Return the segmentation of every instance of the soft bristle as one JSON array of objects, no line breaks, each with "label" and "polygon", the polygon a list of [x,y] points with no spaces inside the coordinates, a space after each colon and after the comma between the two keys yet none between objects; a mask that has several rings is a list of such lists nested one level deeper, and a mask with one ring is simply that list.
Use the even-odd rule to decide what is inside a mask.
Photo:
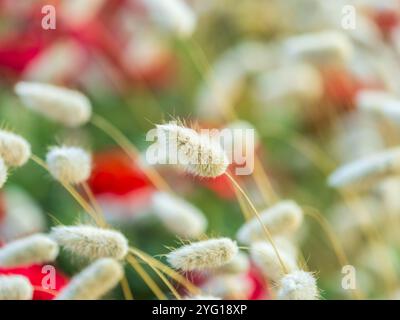
[{"label": "soft bristle", "polygon": [[278,293],[278,299],[283,300],[317,300],[319,296],[318,290],[315,277],[311,273],[299,270],[301,271],[295,271],[286,275],[281,279],[280,286]]},{"label": "soft bristle", "polygon": [[128,251],[128,242],[124,235],[118,231],[98,228],[92,226],[81,225],[77,226],[60,226],[52,228],[51,235],[56,242],[66,250],[78,256],[92,260],[104,257],[108,257],[120,260],[124,258]]}]

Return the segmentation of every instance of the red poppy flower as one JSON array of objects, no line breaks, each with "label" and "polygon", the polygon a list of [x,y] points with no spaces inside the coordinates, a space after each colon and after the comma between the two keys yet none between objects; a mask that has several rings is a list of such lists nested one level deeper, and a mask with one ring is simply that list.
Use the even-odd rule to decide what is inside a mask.
[{"label": "red poppy flower", "polygon": [[54,293],[56,294],[68,283],[69,279],[63,274],[59,271],[56,270],[54,284],[55,288],[51,290],[42,289],[42,280],[48,273],[44,270],[42,265],[32,265],[25,267],[18,267],[10,268],[0,267],[0,275],[21,275],[27,277],[31,283],[34,288],[33,300],[51,300],[55,297]]}]

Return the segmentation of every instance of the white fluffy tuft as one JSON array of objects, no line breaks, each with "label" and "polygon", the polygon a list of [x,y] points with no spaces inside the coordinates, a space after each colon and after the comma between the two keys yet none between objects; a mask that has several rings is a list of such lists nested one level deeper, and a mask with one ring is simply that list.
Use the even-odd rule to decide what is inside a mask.
[{"label": "white fluffy tuft", "polygon": [[31,155],[31,147],[29,143],[22,137],[14,133],[4,130],[0,130],[0,155],[3,159],[6,165],[12,167],[19,167],[25,164],[29,159]]},{"label": "white fluffy tuft", "polygon": [[31,300],[33,295],[33,288],[30,282],[26,277],[19,275],[9,275],[5,276],[3,274],[0,278],[0,300]]},{"label": "white fluffy tuft", "polygon": [[318,290],[315,277],[311,273],[299,270],[301,271],[295,271],[284,276],[281,280],[280,287],[278,293],[278,299],[283,300],[317,300],[319,296]]},{"label": "white fluffy tuft", "polygon": [[0,156],[0,188],[2,188],[6,182],[8,176],[7,167],[3,159]]}]

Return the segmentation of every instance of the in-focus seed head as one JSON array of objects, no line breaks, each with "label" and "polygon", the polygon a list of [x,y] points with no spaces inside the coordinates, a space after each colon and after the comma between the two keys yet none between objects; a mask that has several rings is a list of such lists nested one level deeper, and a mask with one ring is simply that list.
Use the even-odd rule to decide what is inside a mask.
[{"label": "in-focus seed head", "polygon": [[25,164],[29,159],[31,155],[31,147],[29,143],[25,139],[18,135],[14,133],[4,130],[0,130],[0,155],[3,159],[6,165],[10,167],[19,167]]},{"label": "in-focus seed head", "polygon": [[78,226],[61,226],[53,227],[50,235],[58,244],[66,250],[76,255],[86,259],[93,260],[104,257],[108,257],[121,260],[125,257],[128,252],[128,242],[124,235],[118,231],[83,225]]},{"label": "in-focus seed head", "polygon": [[191,129],[180,126],[170,122],[169,124],[157,125],[158,133],[158,142],[161,148],[175,154],[168,154],[169,157],[176,157],[177,164],[181,166],[190,173],[202,177],[216,177],[225,173],[229,164],[229,161],[225,152],[217,141],[208,135],[202,135]]},{"label": "in-focus seed head", "polygon": [[158,192],[153,195],[152,201],[154,213],[158,216],[167,229],[174,233],[178,236],[184,238],[195,238],[204,233],[207,227],[207,221],[203,213],[196,207],[182,199],[164,192]]},{"label": "in-focus seed head", "polygon": [[90,102],[87,97],[80,92],[48,84],[35,82],[19,82],[15,87],[15,91],[25,106],[45,116],[54,121],[64,124],[65,126],[74,127],[82,125],[89,121],[92,110]]},{"label": "in-focus seed head", "polygon": [[26,277],[19,275],[0,275],[0,300],[31,300],[33,296],[33,288],[30,282]]},{"label": "in-focus seed head", "polygon": [[[284,275],[281,264],[275,251],[270,243],[266,242],[256,242],[251,245],[250,254],[252,260],[256,266],[265,277],[275,282],[279,281]],[[281,258],[285,266],[289,272],[291,272],[298,269],[296,261],[296,258],[283,250],[278,246],[278,251]]]},{"label": "in-focus seed head", "polygon": [[311,273],[299,270],[290,273],[284,276],[281,280],[280,287],[277,295],[279,300],[316,300],[319,298],[319,294],[317,286],[315,277]]},{"label": "in-focus seed head", "polygon": [[362,186],[363,184],[368,185],[389,175],[399,174],[400,170],[400,148],[397,147],[373,154],[351,162],[340,167],[331,174],[328,178],[328,185],[334,188],[347,188],[351,186],[358,187]]},{"label": "in-focus seed head", "polygon": [[7,171],[7,167],[3,159],[0,156],[0,188],[2,188],[7,180],[7,176],[8,172]]},{"label": "in-focus seed head", "polygon": [[[263,224],[273,236],[290,234],[296,231],[301,225],[303,218],[303,213],[301,207],[295,202],[291,200],[284,200],[265,210],[260,213],[260,217]],[[237,238],[240,243],[247,244],[251,243],[253,241],[265,239],[265,235],[264,230],[259,220],[255,217],[254,217],[240,228],[237,234]]]},{"label": "in-focus seed head", "polygon": [[74,276],[68,285],[64,287],[57,297],[56,300],[95,300],[100,298],[105,294],[116,286],[123,276],[123,268],[116,260],[109,258],[103,258],[94,262],[78,274]]},{"label": "in-focus seed head", "polygon": [[10,267],[25,266],[35,264],[40,264],[53,261],[57,258],[59,250],[57,243],[44,234],[34,234],[34,235],[13,241],[0,248],[0,266],[5,267]]},{"label": "in-focus seed head", "polygon": [[216,239],[212,239],[203,241],[195,242],[191,244],[183,246],[169,253],[167,256],[168,263],[174,268],[181,271],[204,270],[212,269],[220,267],[225,264],[230,262],[238,252],[238,248],[235,242],[228,238],[220,238]]},{"label": "in-focus seed head", "polygon": [[84,182],[90,177],[92,165],[90,154],[81,148],[70,146],[62,146],[58,147],[52,147],[46,156],[46,161],[50,172],[55,179],[66,183],[77,184]]}]

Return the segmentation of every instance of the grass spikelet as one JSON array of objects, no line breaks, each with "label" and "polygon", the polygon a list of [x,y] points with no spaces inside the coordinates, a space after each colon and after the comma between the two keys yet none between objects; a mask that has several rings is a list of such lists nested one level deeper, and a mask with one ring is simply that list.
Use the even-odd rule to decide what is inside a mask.
[{"label": "grass spikelet", "polygon": [[207,227],[207,221],[203,213],[197,208],[184,200],[164,192],[158,192],[153,195],[152,202],[153,211],[166,227],[169,230],[178,236],[184,238],[195,238],[204,233]]},{"label": "grass spikelet", "polygon": [[[292,200],[284,200],[269,208],[260,213],[260,217],[262,224],[266,226],[272,235],[281,235],[290,234],[297,230],[301,224],[303,219],[303,213],[301,208]],[[244,244],[248,244],[255,240],[260,240],[263,236],[263,228],[258,219],[254,218],[244,224],[239,230],[237,234],[237,239]]]},{"label": "grass spikelet", "polygon": [[114,230],[104,229],[86,225],[80,225],[76,226],[61,226],[53,227],[50,235],[58,244],[66,250],[78,256],[92,260],[104,257],[108,257],[120,260],[124,259],[128,252],[128,241],[122,233]]},{"label": "grass spikelet", "polygon": [[220,238],[216,239],[211,239],[192,243],[181,247],[171,252],[167,255],[167,259],[170,265],[174,268],[182,271],[203,270],[207,270],[217,268],[231,261],[238,252],[238,248],[235,242],[228,238]]},{"label": "grass spikelet", "polygon": [[168,151],[169,159],[176,160],[176,163],[182,167],[188,172],[194,175],[202,177],[216,177],[225,173],[229,163],[227,156],[219,143],[209,135],[205,134],[200,134],[192,129],[181,126],[174,123],[167,123],[169,124],[157,125],[158,133],[158,142],[161,148]]},{"label": "grass spikelet", "polygon": [[[275,282],[279,281],[284,275],[279,261],[271,244],[264,242],[256,242],[251,245],[250,253],[252,261],[265,277]],[[298,269],[296,261],[296,257],[291,255],[280,248],[279,249],[280,255],[288,271],[291,272]]]},{"label": "grass spikelet", "polygon": [[77,91],[64,88],[48,84],[35,82],[18,82],[15,87],[15,91],[25,106],[30,109],[41,114],[46,117],[54,121],[61,123],[66,126],[70,127],[74,127],[82,125],[89,121],[92,111],[91,105],[89,99],[83,94]]},{"label": "grass spikelet", "polygon": [[103,258],[94,262],[78,274],[72,278],[70,282],[60,293],[57,297],[57,300],[95,300],[100,298],[110,290],[116,286],[123,276],[123,268],[116,260],[109,258]]},{"label": "grass spikelet", "polygon": [[335,170],[328,178],[328,185],[334,188],[360,187],[363,185],[370,185],[378,180],[390,175],[396,174],[400,172],[400,148],[396,147],[364,157],[344,165]]},{"label": "grass spikelet", "polygon": [[0,248],[0,266],[9,267],[24,266],[34,264],[40,264],[53,261],[57,258],[59,250],[57,243],[44,234],[36,234],[11,242]]},{"label": "grass spikelet", "polygon": [[84,182],[89,178],[91,171],[91,155],[81,148],[70,146],[61,146],[59,147],[52,147],[46,156],[46,161],[50,172],[55,179],[70,184],[78,184]]},{"label": "grass spikelet", "polygon": [[319,294],[315,278],[312,273],[299,270],[290,273],[286,275],[281,279],[280,286],[278,293],[278,299],[283,300],[318,300]]},{"label": "grass spikelet", "polygon": [[25,164],[29,159],[31,155],[31,147],[29,143],[22,137],[12,132],[4,130],[0,130],[0,155],[3,159],[6,165],[10,167],[19,167]]},{"label": "grass spikelet", "polygon": [[33,288],[30,282],[26,277],[19,275],[10,275],[8,276],[0,276],[0,300],[31,300],[33,295]]}]

